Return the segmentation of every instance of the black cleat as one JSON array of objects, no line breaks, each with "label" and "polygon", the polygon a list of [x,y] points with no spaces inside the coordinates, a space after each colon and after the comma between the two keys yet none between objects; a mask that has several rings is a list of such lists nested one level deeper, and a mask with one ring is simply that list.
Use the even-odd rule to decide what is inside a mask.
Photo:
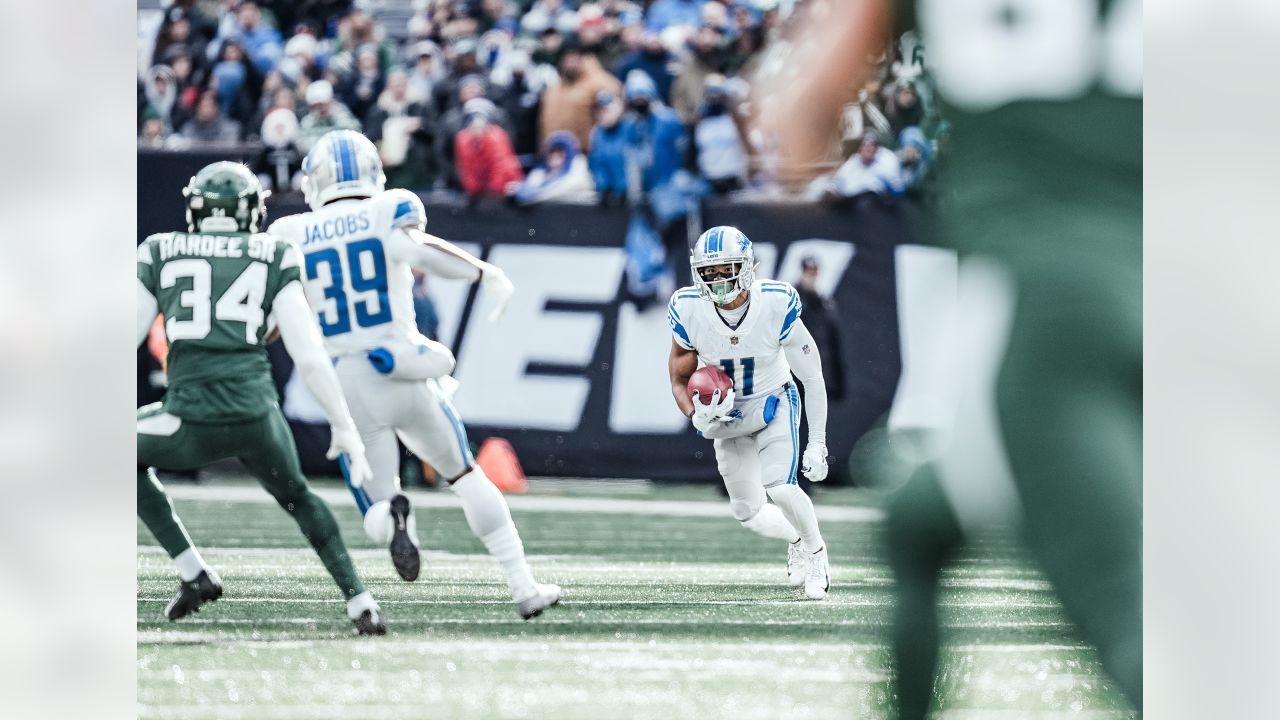
[{"label": "black cleat", "polygon": [[411,508],[409,500],[405,494],[398,494],[390,500],[390,511],[395,530],[390,545],[390,552],[395,568],[402,579],[412,582],[418,578],[420,571],[420,550],[411,535]]},{"label": "black cleat", "polygon": [[382,636],[386,634],[387,630],[381,614],[379,610],[368,609],[362,612],[360,616],[353,620],[355,628],[356,635],[361,636]]},{"label": "black cleat", "polygon": [[214,601],[221,597],[223,593],[223,587],[217,575],[208,571],[202,571],[194,580],[181,582],[177,595],[170,602],[166,608],[165,615],[172,622],[187,616],[198,611],[199,607],[206,603]]}]

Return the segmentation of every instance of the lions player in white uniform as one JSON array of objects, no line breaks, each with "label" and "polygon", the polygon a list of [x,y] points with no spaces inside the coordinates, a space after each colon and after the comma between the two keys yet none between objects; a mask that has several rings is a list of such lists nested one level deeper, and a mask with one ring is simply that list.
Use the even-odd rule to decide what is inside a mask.
[{"label": "lions player in white uniform", "polygon": [[[764,536],[788,541],[788,580],[812,599],[824,598],[830,585],[827,555],[812,503],[797,483],[797,469],[813,482],[823,481],[827,473],[826,429],[827,401],[820,357],[814,340],[800,318],[802,307],[796,291],[789,283],[754,279],[754,259],[750,240],[736,228],[719,225],[701,234],[690,253],[694,285],[677,290],[670,301],[668,318],[673,333],[669,370],[675,402],[703,437],[712,438],[719,471],[729,492],[731,514],[745,527]],[[709,404],[699,397],[689,398],[687,382],[698,366],[720,366],[733,380],[734,386],[723,398],[717,389]],[[808,444],[802,454],[799,446],[800,396],[792,381],[793,373],[805,388],[809,430]]]},{"label": "lions player in white uniform", "polygon": [[369,482],[351,487],[370,538],[389,545],[395,567],[404,580],[416,580],[420,569],[418,538],[409,499],[400,489],[397,437],[414,453],[432,465],[460,498],[468,525],[503,568],[520,614],[527,620],[559,601],[560,587],[535,582],[504,498],[472,458],[463,426],[449,400],[457,382],[450,377],[455,361],[449,349],[417,332],[411,293],[414,268],[445,278],[480,281],[497,302],[490,320],[499,318],[514,289],[503,271],[424,231],[426,217],[420,198],[405,190],[383,190],[385,178],[376,146],[359,133],[343,130],[324,135],[303,161],[303,194],[312,211],[277,220],[268,232],[296,242],[303,250],[306,291],[365,446],[373,476]]}]

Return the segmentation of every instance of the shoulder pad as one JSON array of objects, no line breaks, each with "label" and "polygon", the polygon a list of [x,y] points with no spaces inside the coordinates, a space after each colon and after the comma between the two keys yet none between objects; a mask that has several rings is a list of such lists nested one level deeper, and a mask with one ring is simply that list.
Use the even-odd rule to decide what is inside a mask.
[{"label": "shoulder pad", "polygon": [[153,264],[155,257],[153,247],[158,243],[174,236],[174,232],[164,232],[150,235],[141,243],[137,247],[137,261],[148,264]]},{"label": "shoulder pad", "polygon": [[426,224],[426,216],[425,209],[421,200],[415,193],[404,189],[392,189],[383,192],[378,199],[389,208],[388,215],[392,229],[407,228],[414,228],[420,230],[425,230]]},{"label": "shoulder pad", "polygon": [[790,335],[791,331],[802,312],[802,303],[796,290],[790,283],[770,280],[761,282],[761,294],[768,307],[777,311],[782,318],[779,328],[779,339],[784,340]]},{"label": "shoulder pad", "polygon": [[677,341],[684,349],[693,350],[693,344],[686,326],[688,319],[682,316],[682,312],[687,312],[690,302],[700,296],[695,288],[687,287],[676,291],[671,297],[668,308],[668,322]]}]

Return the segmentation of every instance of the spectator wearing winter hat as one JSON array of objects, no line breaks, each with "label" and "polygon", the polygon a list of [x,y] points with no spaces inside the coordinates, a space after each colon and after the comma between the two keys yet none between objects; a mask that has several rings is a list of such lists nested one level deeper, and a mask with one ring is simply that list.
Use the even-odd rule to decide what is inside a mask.
[{"label": "spectator wearing winter hat", "polygon": [[892,196],[900,195],[903,189],[901,165],[897,156],[890,150],[881,146],[877,134],[869,129],[863,136],[859,148],[836,172],[831,181],[831,190],[837,197],[852,198],[869,193]]},{"label": "spectator wearing winter hat", "polygon": [[474,98],[464,105],[464,126],[454,140],[455,161],[461,185],[468,196],[474,200],[483,197],[501,197],[513,193],[523,177],[506,131],[492,120],[497,108],[486,98]]},{"label": "spectator wearing winter hat", "polygon": [[483,79],[484,71],[481,67],[476,56],[478,45],[474,38],[466,37],[448,45],[445,52],[447,76],[435,85],[433,90],[437,113],[442,115],[460,106],[459,98],[461,91],[460,86],[464,79],[475,77]]},{"label": "spectator wearing winter hat", "polygon": [[592,131],[588,161],[595,188],[602,205],[621,204],[626,198],[628,189],[627,168],[627,148],[625,128],[623,121],[624,107],[622,99],[610,91],[605,90],[597,94],[595,112],[596,124]]},{"label": "spectator wearing winter hat", "polygon": [[[451,108],[442,116],[437,128],[435,143],[436,162],[442,170],[439,184],[445,187],[456,189],[462,188],[460,176],[456,166],[455,138],[467,123],[466,104],[476,99],[487,99],[488,83],[481,74],[471,74],[460,79],[456,84],[456,96],[452,99]],[[498,125],[505,131],[510,140],[510,127],[508,118],[502,110],[494,106],[486,110],[488,121]]]},{"label": "spectator wearing winter hat", "polygon": [[312,145],[328,132],[339,129],[361,130],[362,126],[343,103],[335,99],[331,83],[326,80],[318,80],[308,86],[305,95],[307,113],[301,120],[297,144],[304,154],[310,151]]},{"label": "spectator wearing winter hat", "polygon": [[318,39],[310,33],[300,32],[289,39],[284,45],[283,56],[277,67],[289,81],[295,83],[304,78],[312,81],[320,78],[320,70],[318,62]]},{"label": "spectator wearing winter hat", "polygon": [[365,124],[367,138],[378,145],[385,171],[388,187],[415,188],[431,187],[441,174],[434,150],[435,135],[437,128],[433,105],[412,99],[408,91],[408,74],[398,67],[388,74],[385,88],[367,117]]},{"label": "spectator wearing winter hat", "polygon": [[568,131],[557,131],[549,137],[542,154],[542,160],[531,172],[515,192],[515,199],[521,206],[550,201],[571,202],[589,202],[595,199],[594,185],[587,160],[582,154],[577,139]]},{"label": "spectator wearing winter hat", "polygon": [[732,100],[725,86],[725,77],[714,74],[707,76],[704,97],[693,133],[699,171],[708,182],[713,192],[723,194],[742,188],[747,174],[747,144],[744,133],[733,111]]},{"label": "spectator wearing winter hat", "polygon": [[724,47],[723,29],[711,24],[703,24],[691,38],[689,55],[682,61],[671,89],[671,105],[684,123],[691,126],[697,119],[697,114],[707,76],[714,73],[724,74],[727,65],[728,55]]},{"label": "spectator wearing winter hat", "polygon": [[424,40],[415,44],[412,49],[413,63],[408,76],[408,94],[416,102],[431,103],[434,107],[434,87],[446,77],[446,69],[443,54],[438,45],[430,40]]},{"label": "spectator wearing winter hat", "polygon": [[380,64],[378,50],[374,45],[365,44],[356,49],[355,54],[356,62],[354,71],[346,76],[335,89],[336,94],[351,111],[355,117],[363,120],[374,106],[384,87],[384,79]]},{"label": "spectator wearing winter hat", "polygon": [[556,130],[568,130],[574,134],[581,146],[588,146],[590,133],[594,123],[593,111],[596,97],[601,90],[608,90],[619,94],[622,90],[621,83],[602,68],[594,56],[582,53],[576,43],[566,41],[559,63],[560,83],[547,89],[543,96],[540,120],[540,132],[544,142]]},{"label": "spectator wearing winter hat", "polygon": [[683,164],[687,139],[685,127],[677,115],[657,98],[656,85],[643,71],[635,70],[626,77],[625,96],[628,112],[625,122],[625,135],[630,166],[628,172],[637,172],[642,190],[647,193],[668,183]]},{"label": "spectator wearing winter hat", "polygon": [[209,89],[216,91],[223,115],[235,120],[243,126],[251,121],[256,111],[258,99],[262,93],[263,75],[249,59],[238,40],[228,39],[220,48],[218,60],[211,69]]},{"label": "spectator wearing winter hat", "polygon": [[513,145],[518,157],[532,156],[538,149],[538,123],[542,99],[541,94],[544,84],[535,78],[528,53],[523,50],[513,50],[507,57],[507,61],[503,68],[505,82],[491,92],[492,99],[509,120]]},{"label": "spectator wearing winter hat", "polygon": [[633,70],[642,70],[655,82],[659,98],[666,102],[670,101],[671,88],[678,62],[674,55],[669,52],[656,32],[640,29],[637,25],[634,30],[628,28],[623,32],[639,34],[638,46],[623,56],[612,72],[619,78],[625,78]]},{"label": "spectator wearing winter hat", "polygon": [[217,96],[214,91],[206,91],[200,98],[197,104],[195,116],[182,127],[181,134],[189,146],[216,146],[236,143],[240,137],[240,123],[227,118],[222,113]]},{"label": "spectator wearing winter hat", "polygon": [[885,105],[884,114],[889,124],[890,132],[895,138],[899,136],[905,128],[912,126],[920,126],[924,118],[924,111],[914,84],[910,81],[904,80],[895,84],[888,100]]}]

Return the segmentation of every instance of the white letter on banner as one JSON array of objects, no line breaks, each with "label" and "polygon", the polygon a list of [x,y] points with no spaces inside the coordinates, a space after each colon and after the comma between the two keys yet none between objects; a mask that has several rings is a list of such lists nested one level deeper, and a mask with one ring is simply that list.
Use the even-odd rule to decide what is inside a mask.
[{"label": "white letter on banner", "polygon": [[[441,279],[429,275],[427,280],[429,295],[435,307],[439,322],[438,341],[451,348],[457,336],[466,299],[473,284],[465,281]],[[482,247],[476,243],[456,242],[459,248],[477,257],[481,257]]]},{"label": "white letter on banner", "polygon": [[[548,312],[545,308],[549,300],[606,304],[616,298],[626,258],[621,248],[554,246],[548,245],[503,245],[495,247],[488,260],[506,271],[516,290],[504,317],[495,324],[473,311],[458,357],[457,379],[462,383],[455,402],[464,421],[480,425],[569,431],[578,428],[591,383],[586,376],[549,376],[525,374],[531,361],[585,367],[595,354],[604,319],[596,312]],[[484,290],[480,291],[477,308],[484,308]]]},{"label": "white letter on banner", "polygon": [[608,427],[614,433],[642,432],[647,433],[680,433],[689,421],[681,414],[672,397],[667,365],[671,344],[672,331],[667,319],[667,306],[665,302],[656,303],[643,313],[637,311],[634,304],[627,302],[619,307],[617,338],[612,370],[613,384]]}]

